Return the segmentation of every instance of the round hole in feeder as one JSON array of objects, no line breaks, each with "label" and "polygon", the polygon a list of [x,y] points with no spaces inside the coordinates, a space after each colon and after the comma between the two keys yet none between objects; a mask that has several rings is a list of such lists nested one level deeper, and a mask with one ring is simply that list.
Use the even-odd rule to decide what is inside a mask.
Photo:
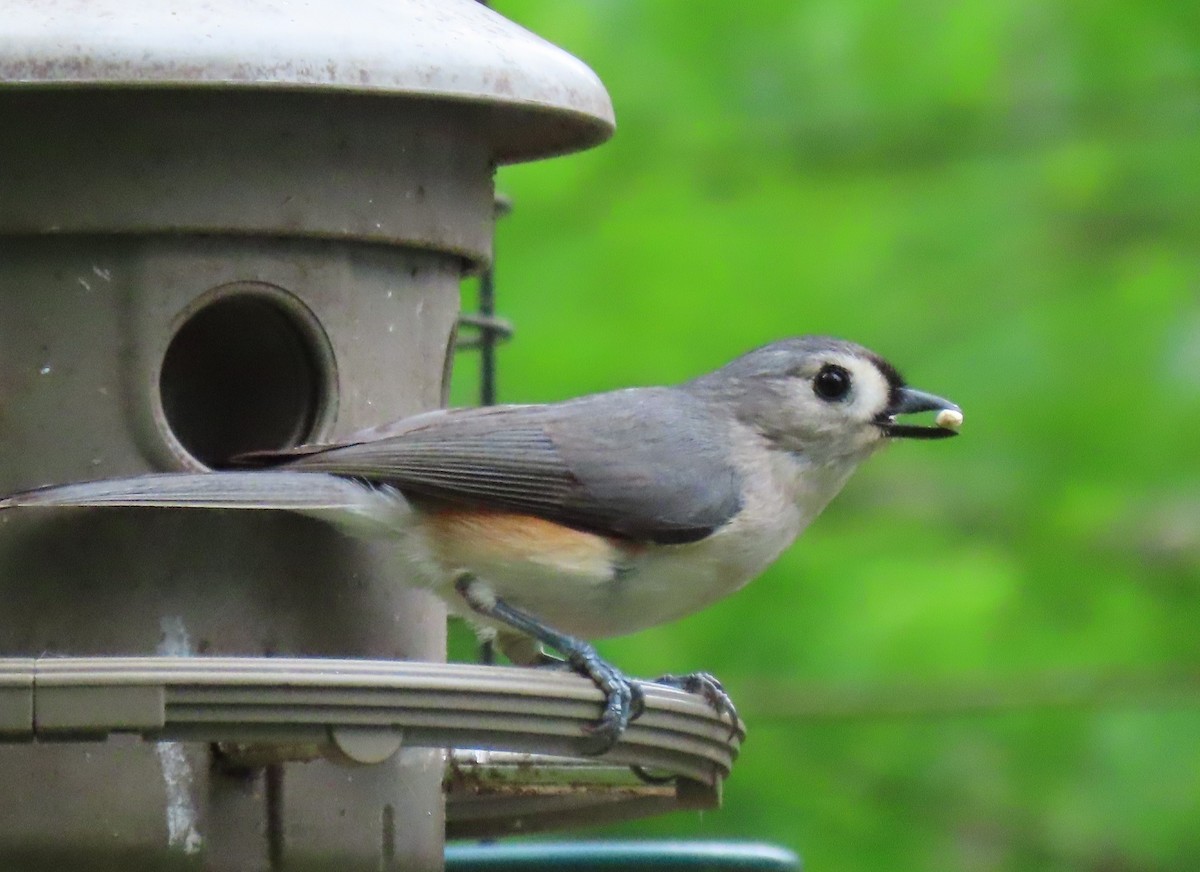
[{"label": "round hole in feeder", "polygon": [[282,449],[312,440],[332,413],[334,387],[333,356],[328,341],[312,313],[295,298],[280,289],[254,282],[216,288],[186,315],[167,346],[159,374],[160,403],[164,422],[176,442],[191,458],[209,468],[229,468],[236,457],[249,452]]}]

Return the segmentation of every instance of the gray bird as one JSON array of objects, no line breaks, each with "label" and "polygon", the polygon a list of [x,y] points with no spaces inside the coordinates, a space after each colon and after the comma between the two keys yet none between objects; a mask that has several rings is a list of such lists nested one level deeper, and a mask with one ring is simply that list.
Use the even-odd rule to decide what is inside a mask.
[{"label": "gray bird", "polygon": [[[365,431],[337,443],[307,445],[243,458],[255,470],[155,474],[41,488],[0,499],[0,507],[151,506],[288,510],[329,521],[352,535],[391,537],[414,566],[413,578],[497,640],[514,662],[537,662],[547,647],[600,687],[606,699],[601,717],[590,730],[597,753],[611,747],[640,709],[640,689],[584,641],[629,633],[687,615],[739,589],[775,560],[835,496],[858,465],[893,437],[934,439],[954,435],[963,415],[954,402],[908,387],[893,366],[862,346],[824,336],[785,339],[751,351],[713,372],[676,386],[625,389],[544,405],[512,405],[433,411]],[[719,683],[706,674],[660,679],[704,695],[736,723],[736,714]],[[937,427],[896,423],[899,414],[938,412]]]}]

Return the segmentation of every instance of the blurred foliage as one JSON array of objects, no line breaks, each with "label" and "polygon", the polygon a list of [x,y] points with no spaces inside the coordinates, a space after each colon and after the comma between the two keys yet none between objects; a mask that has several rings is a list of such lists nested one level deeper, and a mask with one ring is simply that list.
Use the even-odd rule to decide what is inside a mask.
[{"label": "blurred foliage", "polygon": [[[725,679],[749,724],[749,736],[718,813],[679,815],[615,829],[621,833],[771,839],[797,849],[813,870],[1180,870],[1200,867],[1200,460],[1200,5],[1172,1],[1112,2],[810,0],[759,3],[498,0],[498,10],[587,61],[609,87],[620,125],[613,141],[587,153],[500,171],[499,185],[517,204],[498,234],[500,309],[519,329],[500,355],[501,400],[544,401],[612,387],[683,380],[779,336],[815,332],[852,337],[892,359],[916,385],[955,398],[967,411],[963,436],[947,443],[900,444],[871,462],[775,568],[736,596],[677,624],[601,644],[602,651],[635,675],[708,669]],[[473,359],[461,357],[455,400],[474,402]]]}]

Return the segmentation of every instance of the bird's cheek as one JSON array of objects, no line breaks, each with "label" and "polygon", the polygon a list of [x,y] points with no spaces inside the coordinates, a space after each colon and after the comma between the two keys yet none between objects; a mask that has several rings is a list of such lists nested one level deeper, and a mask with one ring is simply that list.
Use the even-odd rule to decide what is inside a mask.
[{"label": "bird's cheek", "polygon": [[887,438],[879,428],[872,425],[864,438],[864,444],[868,453],[875,453],[885,449],[889,446],[893,440]]},{"label": "bird's cheek", "polygon": [[889,441],[878,427],[871,425],[856,427],[845,440],[846,449],[845,455],[851,458],[865,459],[883,448]]}]

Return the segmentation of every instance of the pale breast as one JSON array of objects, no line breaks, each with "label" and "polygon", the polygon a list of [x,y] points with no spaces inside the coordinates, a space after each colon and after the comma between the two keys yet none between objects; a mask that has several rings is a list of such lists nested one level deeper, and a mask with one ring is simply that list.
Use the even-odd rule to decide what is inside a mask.
[{"label": "pale breast", "polygon": [[792,454],[770,448],[762,437],[739,424],[733,426],[733,457],[744,477],[742,507],[732,520],[701,541],[678,545],[638,544],[575,530],[532,517],[511,513],[454,511],[434,515],[421,525],[423,548],[444,575],[434,586],[456,612],[463,611],[452,588],[454,573],[467,570],[498,596],[558,630],[589,639],[627,634],[690,614],[741,588],[768,567],[796,538],[842,486],[852,469],[814,469]]}]

